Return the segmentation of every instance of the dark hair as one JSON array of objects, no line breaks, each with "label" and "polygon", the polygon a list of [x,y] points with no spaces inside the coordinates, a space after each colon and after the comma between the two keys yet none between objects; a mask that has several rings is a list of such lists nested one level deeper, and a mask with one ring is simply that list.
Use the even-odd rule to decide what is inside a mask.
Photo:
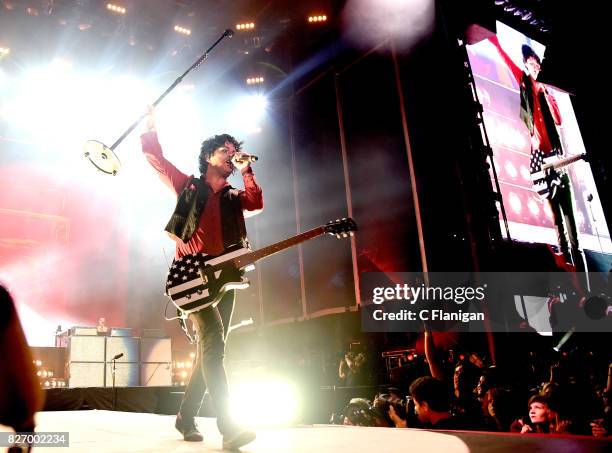
[{"label": "dark hair", "polygon": [[522,50],[523,60],[524,64],[528,59],[533,57],[538,63],[538,64],[542,64],[540,58],[535,52],[529,45],[523,44],[521,50]]},{"label": "dark hair", "polygon": [[450,399],[446,385],[441,381],[429,376],[425,376],[417,379],[410,385],[410,393],[415,400],[420,404],[426,402],[431,410],[438,412],[445,412],[450,410]]},{"label": "dark hair", "polygon": [[513,396],[512,391],[502,388],[496,387],[488,390],[489,399],[489,403],[493,412],[492,416],[497,426],[500,431],[509,431],[513,420],[516,416],[522,412],[517,406],[516,402],[519,400]]},{"label": "dark hair", "polygon": [[529,409],[532,403],[540,403],[545,404],[548,408],[549,406],[549,400],[550,399],[545,396],[538,394],[534,394],[536,395],[531,396],[528,401],[528,409]]},{"label": "dark hair", "polygon": [[232,143],[236,149],[236,151],[240,151],[243,142],[239,141],[229,134],[222,134],[218,135],[215,135],[202,142],[199,158],[199,170],[201,174],[205,174],[208,167],[208,159],[213,155],[215,150],[225,145],[226,142]]}]

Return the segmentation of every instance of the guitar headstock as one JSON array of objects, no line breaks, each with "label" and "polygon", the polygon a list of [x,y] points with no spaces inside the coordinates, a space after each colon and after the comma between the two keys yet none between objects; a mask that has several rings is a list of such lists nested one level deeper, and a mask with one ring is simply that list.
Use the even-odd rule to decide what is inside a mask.
[{"label": "guitar headstock", "polygon": [[357,226],[354,220],[350,218],[343,218],[330,221],[325,225],[324,224],[325,233],[333,235],[338,238],[352,236],[357,229]]}]

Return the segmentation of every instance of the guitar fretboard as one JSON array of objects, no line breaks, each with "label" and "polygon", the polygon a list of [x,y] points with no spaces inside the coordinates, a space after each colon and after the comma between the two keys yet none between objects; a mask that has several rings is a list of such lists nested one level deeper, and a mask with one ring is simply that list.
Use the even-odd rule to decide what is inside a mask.
[{"label": "guitar fretboard", "polygon": [[321,235],[325,233],[325,228],[321,226],[293,237],[265,247],[256,251],[242,255],[233,259],[232,261],[237,268],[241,268],[257,261],[261,259],[301,243]]},{"label": "guitar fretboard", "polygon": [[566,166],[584,158],[584,154],[578,154],[571,157],[564,159],[558,161],[550,165],[555,169],[558,169]]}]

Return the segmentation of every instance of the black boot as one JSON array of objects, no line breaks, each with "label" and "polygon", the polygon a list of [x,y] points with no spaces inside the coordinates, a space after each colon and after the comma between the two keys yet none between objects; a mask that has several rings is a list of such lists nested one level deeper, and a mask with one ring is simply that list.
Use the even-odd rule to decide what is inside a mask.
[{"label": "black boot", "polygon": [[203,436],[199,431],[193,417],[189,418],[183,418],[180,411],[177,416],[175,426],[178,431],[182,434],[185,441],[194,442],[199,442],[203,441]]}]

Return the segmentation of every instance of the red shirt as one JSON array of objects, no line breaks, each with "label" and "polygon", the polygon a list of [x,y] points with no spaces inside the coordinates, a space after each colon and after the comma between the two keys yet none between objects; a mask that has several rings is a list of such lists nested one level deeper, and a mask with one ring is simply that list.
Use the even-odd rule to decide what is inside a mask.
[{"label": "red shirt", "polygon": [[[201,215],[199,224],[190,240],[186,244],[176,237],[176,258],[200,252],[212,255],[220,255],[224,249],[221,226],[220,201],[222,190],[215,193],[211,187],[207,184],[209,191],[208,199]],[[164,157],[156,132],[152,131],[141,135],[142,150],[148,161],[158,173],[162,181],[178,196],[186,186],[192,177],[183,173]],[[238,190],[238,195],[241,201],[242,208],[247,211],[259,211],[263,209],[263,197],[261,188],[256,181],[250,165],[242,171],[245,190]],[[230,184],[226,182],[226,187]]]}]

